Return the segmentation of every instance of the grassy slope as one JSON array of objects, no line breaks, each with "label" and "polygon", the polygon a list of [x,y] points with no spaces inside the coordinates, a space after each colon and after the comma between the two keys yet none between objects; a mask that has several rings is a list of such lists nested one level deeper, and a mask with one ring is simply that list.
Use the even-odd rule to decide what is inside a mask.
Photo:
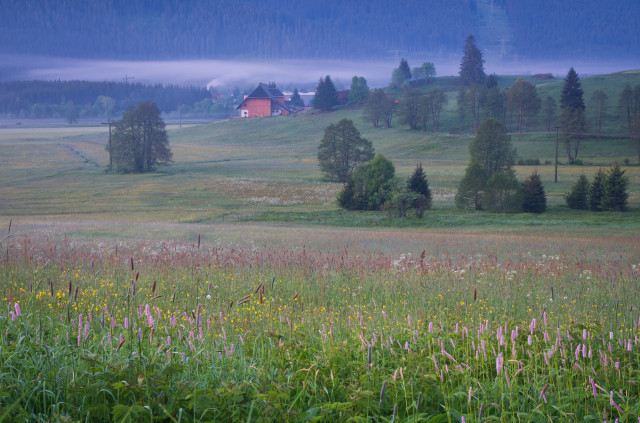
[{"label": "grassy slope", "polygon": [[[8,218],[45,216],[86,221],[193,222],[214,222],[243,219],[359,225],[398,223],[373,216],[352,213],[347,217],[336,209],[333,199],[340,185],[323,183],[315,159],[317,145],[326,126],[343,118],[352,119],[364,135],[372,141],[376,149],[393,160],[400,174],[408,174],[419,160],[425,166],[434,193],[436,209],[450,208],[457,183],[466,166],[471,135],[456,133],[458,122],[455,107],[455,78],[439,78],[435,84],[449,92],[449,105],[443,116],[443,131],[439,134],[410,130],[397,124],[392,128],[375,129],[363,121],[361,108],[342,108],[330,113],[305,113],[297,116],[255,119],[237,119],[205,125],[169,129],[175,163],[170,167],[152,175],[117,175],[103,173],[108,158],[104,148],[107,136],[106,128],[0,129],[0,214]],[[442,227],[460,226],[489,227],[544,224],[548,226],[589,224],[593,226],[608,224],[621,228],[632,226],[639,216],[634,213],[627,214],[619,223],[612,222],[609,216],[562,213],[548,214],[541,217],[485,216],[472,219],[447,211],[436,211],[424,222],[406,224]],[[634,160],[635,152],[626,139],[601,141],[589,140],[584,143],[581,155],[586,164],[605,165],[628,158]],[[552,184],[553,166],[537,167],[546,187],[550,206],[562,205],[562,196],[581,172],[591,177],[597,167],[564,166],[559,167],[559,184]],[[533,122],[532,133],[512,136],[521,158],[538,158],[543,162],[554,158],[555,138],[546,134]],[[640,84],[640,73],[626,72],[611,75],[583,78],[586,99],[595,88],[606,89],[612,104],[625,83]],[[626,167],[630,179],[630,203],[635,209],[640,202],[640,167]],[[558,98],[562,79],[539,85],[540,96],[550,94]],[[522,179],[532,171],[533,167],[516,167]],[[517,77],[499,77],[500,85],[507,86]]]}]

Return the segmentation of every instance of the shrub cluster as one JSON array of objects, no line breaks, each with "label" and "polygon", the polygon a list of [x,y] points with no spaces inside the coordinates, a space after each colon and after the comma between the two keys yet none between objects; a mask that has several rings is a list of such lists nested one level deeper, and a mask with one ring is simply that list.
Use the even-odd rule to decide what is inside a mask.
[{"label": "shrub cluster", "polygon": [[413,211],[418,218],[423,218],[425,210],[431,209],[431,193],[424,170],[419,163],[411,176],[406,179],[395,176],[395,169],[392,162],[378,153],[372,161],[359,165],[355,170],[338,195],[337,200],[340,207],[349,210],[385,210],[390,216],[406,217],[409,211]]},{"label": "shrub cluster", "polygon": [[627,207],[628,192],[627,194],[628,177],[624,175],[625,171],[620,169],[619,165],[616,164],[606,172],[601,169],[595,174],[592,182],[590,184],[585,175],[581,175],[572,187],[571,191],[564,195],[567,206],[572,209],[580,210],[603,211],[625,211]]}]

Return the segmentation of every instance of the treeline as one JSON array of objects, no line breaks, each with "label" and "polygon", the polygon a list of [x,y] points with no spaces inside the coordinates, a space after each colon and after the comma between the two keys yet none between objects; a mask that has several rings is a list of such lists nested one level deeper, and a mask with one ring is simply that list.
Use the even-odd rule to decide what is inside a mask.
[{"label": "treeline", "polygon": [[[459,50],[461,39],[473,30],[477,17],[475,0],[409,0],[391,3],[385,0],[347,2],[340,0],[196,0],[186,1],[164,0],[106,0],[98,2],[79,2],[75,0],[25,0],[17,2],[3,2],[0,11],[4,19],[0,28],[1,52],[5,53],[124,59],[155,59],[207,57],[290,58],[297,57],[365,58],[394,55],[397,49],[406,55],[423,52],[433,55]],[[630,57],[640,53],[635,27],[640,15],[640,4],[635,0],[619,0],[614,3],[597,0],[585,0],[581,2],[494,0],[495,4],[505,7],[513,35],[514,51],[536,57]]]},{"label": "treeline", "polygon": [[283,58],[294,57],[319,57],[350,58],[394,55],[396,49],[407,53],[419,51],[449,51],[459,48],[459,40],[473,25],[474,0],[410,0],[392,4],[384,0],[373,0],[365,2],[346,2],[339,0],[218,0],[214,2],[203,0],[180,2],[172,0],[107,0],[96,3],[71,0],[26,0],[19,2],[5,2],[2,6],[3,23],[0,27],[1,52],[6,53],[125,59],[217,57]]},{"label": "treeline", "polygon": [[585,58],[604,57],[608,58],[631,57],[640,53],[640,45],[635,28],[640,18],[640,3],[636,0],[619,0],[612,2],[597,0],[583,0],[577,2],[550,0],[527,1],[517,0],[493,0],[505,5],[510,25],[514,35],[516,51],[526,51],[531,58],[547,58],[551,57],[574,58]]},{"label": "treeline", "polygon": [[82,116],[102,116],[109,118],[120,113],[129,106],[145,101],[153,101],[163,113],[177,111],[180,104],[184,105],[181,111],[209,113],[214,112],[216,107],[224,109],[226,105],[212,103],[210,93],[204,88],[190,86],[186,87],[159,84],[149,85],[138,83],[76,81],[0,81],[0,115],[27,118],[48,118]]}]

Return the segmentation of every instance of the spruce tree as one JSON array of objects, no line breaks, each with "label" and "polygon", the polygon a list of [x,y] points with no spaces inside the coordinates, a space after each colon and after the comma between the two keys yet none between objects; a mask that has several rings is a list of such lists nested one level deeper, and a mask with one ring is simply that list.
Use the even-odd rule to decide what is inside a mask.
[{"label": "spruce tree", "polygon": [[291,100],[294,106],[300,108],[304,107],[304,102],[301,97],[297,88],[294,88],[294,90],[291,97]]},{"label": "spruce tree", "polygon": [[616,164],[607,173],[605,181],[603,185],[603,194],[601,202],[602,210],[623,212],[627,209],[627,204],[628,194],[626,190],[629,181],[627,176],[624,175],[625,171],[620,169],[620,166]]},{"label": "spruce tree", "polygon": [[541,179],[536,170],[524,182],[522,187],[524,198],[522,208],[524,212],[540,214],[546,211],[546,196]]},{"label": "spruce tree", "polygon": [[405,81],[407,81],[411,80],[412,76],[410,68],[406,59],[402,58],[400,62],[399,69]]},{"label": "spruce tree", "polygon": [[570,192],[569,193],[565,193],[564,198],[566,203],[569,208],[579,210],[587,210],[589,207],[588,201],[589,187],[589,183],[585,175],[581,175],[578,180],[574,183]]},{"label": "spruce tree", "polygon": [[314,99],[313,107],[319,110],[328,111],[332,109],[338,103],[337,96],[337,91],[329,75],[324,78],[320,78],[319,82],[316,88],[316,93]]},{"label": "spruce tree", "polygon": [[560,101],[561,115],[560,117],[561,129],[564,135],[567,155],[569,161],[577,159],[581,142],[584,137],[585,130],[585,108],[580,80],[575,70],[571,67],[564,81],[564,84],[561,93]]},{"label": "spruce tree", "polygon": [[466,40],[463,52],[463,56],[460,65],[459,73],[461,82],[465,85],[478,84],[483,84],[486,77],[484,70],[484,61],[482,53],[475,45],[475,39],[473,35],[469,35]]},{"label": "spruce tree", "polygon": [[420,195],[424,198],[418,206],[415,201],[413,205],[416,209],[419,206],[423,210],[431,209],[432,197],[427,178],[421,163],[419,163],[416,167],[414,171],[408,179],[407,184],[408,189]]},{"label": "spruce tree", "polygon": [[606,179],[606,175],[602,169],[599,169],[595,175],[593,181],[589,186],[588,193],[588,206],[589,210],[594,211],[602,211],[602,200],[604,193],[604,184]]}]

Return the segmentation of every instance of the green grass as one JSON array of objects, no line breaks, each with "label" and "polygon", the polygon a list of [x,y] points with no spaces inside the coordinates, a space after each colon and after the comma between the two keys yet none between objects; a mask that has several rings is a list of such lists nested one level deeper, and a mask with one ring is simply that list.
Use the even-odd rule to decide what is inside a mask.
[{"label": "green grass", "polygon": [[246,246],[204,239],[201,245],[165,240],[80,240],[54,235],[13,238],[0,259],[0,276],[3,280],[0,351],[0,418],[9,421],[247,421],[452,421],[509,421],[635,419],[639,412],[637,322],[638,236],[537,235],[431,232],[428,238],[415,230],[357,231],[271,228],[269,232],[257,227],[242,232]]}]

